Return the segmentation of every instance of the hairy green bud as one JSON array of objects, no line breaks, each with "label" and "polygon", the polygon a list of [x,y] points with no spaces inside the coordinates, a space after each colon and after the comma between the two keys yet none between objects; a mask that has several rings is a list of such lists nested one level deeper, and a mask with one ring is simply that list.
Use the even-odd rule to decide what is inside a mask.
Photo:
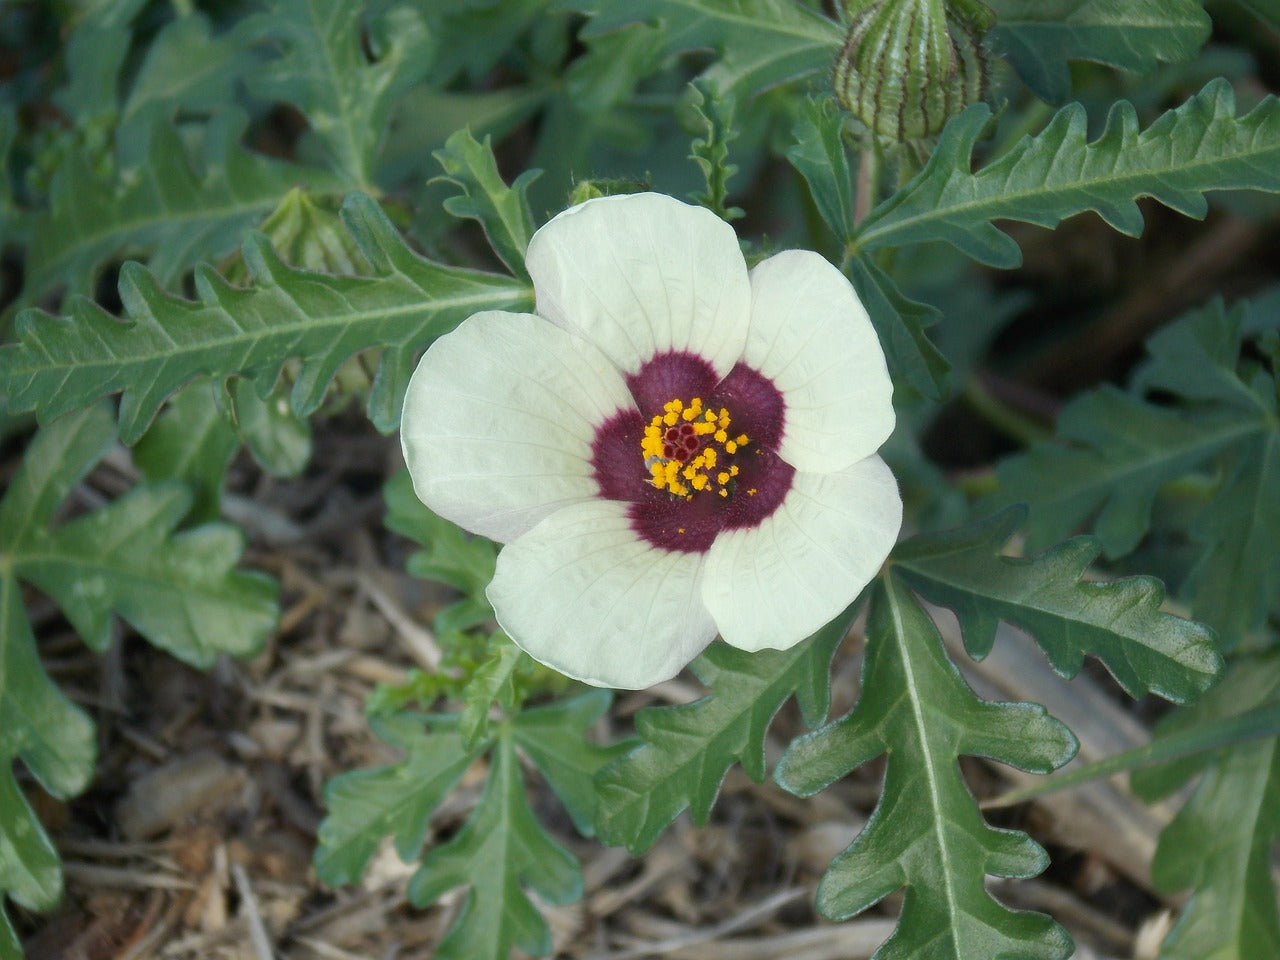
[{"label": "hairy green bud", "polygon": [[845,7],[851,24],[835,64],[833,83],[836,100],[878,136],[902,143],[936,135],[949,119],[986,94],[988,64],[982,38],[994,21],[989,9],[974,0],[846,0]]}]

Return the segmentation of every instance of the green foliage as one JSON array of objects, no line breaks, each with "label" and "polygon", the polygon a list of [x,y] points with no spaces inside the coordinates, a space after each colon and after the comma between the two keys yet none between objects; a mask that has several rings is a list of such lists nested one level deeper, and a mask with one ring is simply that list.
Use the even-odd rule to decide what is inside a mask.
[{"label": "green foliage", "polygon": [[999,21],[988,39],[996,51],[1010,61],[1027,85],[1041,98],[1056,104],[1066,100],[1070,92],[1069,60],[1089,60],[1136,72],[1148,72],[1161,63],[1190,60],[1210,35],[1211,21],[1196,0],[1128,0],[1120,4],[1109,0],[985,0]]},{"label": "green foliage", "polygon": [[695,824],[706,824],[722,780],[729,767],[738,762],[757,783],[766,776],[764,738],[776,712],[793,693],[811,727],[824,720],[829,704],[828,674],[831,658],[856,613],[855,605],[808,640],[787,650],[747,653],[723,644],[712,645],[691,667],[710,692],[693,704],[645,709],[636,715],[636,727],[643,744],[602,771],[598,779],[599,802],[596,825],[597,835],[608,845],[626,845],[634,854],[647,850],[681,811],[690,807]]},{"label": "green foliage", "polygon": [[385,348],[369,400],[370,418],[384,432],[397,426],[404,390],[418,353],[429,342],[478,310],[528,307],[528,288],[508,277],[432,263],[412,253],[373,200],[355,193],[343,207],[344,220],[374,271],[373,277],[334,276],[290,268],[261,237],[249,237],[242,251],[255,285],[237,290],[207,267],[197,271],[198,302],[186,301],[164,292],[151,274],[132,264],[121,272],[121,294],[130,321],[123,324],[86,299],[72,300],[70,317],[58,318],[32,311],[18,318],[19,344],[0,347],[0,386],[15,411],[35,409],[44,421],[121,390],[120,430],[125,443],[135,443],[165,398],[192,379],[203,375],[222,380],[236,373],[251,378],[262,396],[272,387],[286,358],[299,357],[303,362],[293,384],[290,404],[299,417],[318,409],[333,374],[350,355],[376,344]]},{"label": "green foliage", "polygon": [[528,806],[511,735],[503,730],[495,744],[488,778],[478,806],[461,830],[445,844],[433,847],[425,856],[421,868],[409,884],[409,898],[416,906],[425,906],[457,886],[467,887],[469,894],[457,920],[439,944],[436,954],[442,960],[505,960],[515,946],[534,956],[544,956],[551,948],[550,932],[536,906],[524,891],[524,885],[551,906],[572,902],[582,895],[581,871],[574,857],[545,833]]},{"label": "green foliage", "polygon": [[445,202],[445,209],[455,217],[474,219],[481,224],[492,247],[512,273],[525,278],[524,257],[534,229],[533,219],[527,196],[528,187],[539,174],[536,170],[524,171],[509,188],[500,177],[488,136],[483,144],[476,142],[469,129],[460,129],[448,138],[443,149],[434,154],[445,172],[445,177],[463,192]]},{"label": "green foliage", "polygon": [[[1235,743],[1212,753],[1193,756],[1163,767],[1134,773],[1133,786],[1150,800],[1174,791],[1191,777],[1200,776],[1194,792],[1175,820],[1163,831],[1153,864],[1154,882],[1167,893],[1194,886],[1194,893],[1161,951],[1161,960],[1235,960],[1280,955],[1280,926],[1271,866],[1273,845],[1280,836],[1280,737]],[[1243,658],[1234,664],[1220,683],[1195,706],[1180,711],[1161,725],[1160,735],[1171,735],[1268,705],[1280,707],[1280,657],[1273,651],[1268,655]]]},{"label": "green foliage", "polygon": [[[176,483],[141,486],[104,507],[50,529],[58,507],[114,442],[114,421],[105,406],[96,405],[56,421],[37,434],[0,504],[0,825],[0,890],[31,910],[51,909],[61,893],[61,871],[57,856],[17,785],[12,764],[18,758],[49,793],[63,799],[83,791],[93,773],[95,739],[92,721],[57,689],[43,670],[23,605],[19,581],[29,581],[55,600],[71,624],[91,648],[102,651],[110,644],[112,615],[123,618],[152,643],[197,666],[207,666],[221,653],[244,655],[255,651],[275,622],[274,586],[265,578],[233,569],[242,545],[238,533],[223,524],[206,524],[175,534],[174,529],[191,508],[192,494]],[[13,936],[0,921],[0,938]]]},{"label": "green foliage", "polygon": [[727,220],[740,218],[745,215],[741,208],[728,206],[728,182],[738,170],[738,166],[728,161],[729,152],[728,145],[738,134],[734,127],[735,100],[731,95],[723,95],[704,81],[698,81],[691,86],[693,107],[701,127],[701,135],[692,141],[690,158],[697,164],[706,182],[706,190],[690,198]]},{"label": "green foliage", "polygon": [[190,155],[177,129],[162,117],[136,133],[140,140],[137,162],[122,168],[114,183],[104,184],[82,152],[70,153],[55,172],[50,188],[48,210],[33,221],[22,302],[27,304],[60,287],[72,294],[89,294],[104,263],[126,255],[142,255],[162,286],[171,284],[198,259],[231,253],[251,228],[297,183],[307,183],[317,189],[339,189],[334,177],[320,168],[299,166],[249,152],[237,142],[243,131],[244,118],[224,111],[204,128],[196,154]]},{"label": "green foliage", "polygon": [[1103,133],[1091,143],[1086,138],[1086,114],[1078,103],[1062,108],[1040,134],[1025,138],[977,172],[969,172],[975,144],[990,119],[990,108],[976,104],[948,125],[926,167],[907,185],[877,207],[855,231],[851,248],[860,251],[942,239],[983,263],[1009,269],[1022,261],[1016,242],[992,223],[1003,218],[1049,227],[1085,209],[1097,212],[1112,228],[1131,237],[1141,233],[1144,221],[1135,200],[1146,195],[1184,215],[1202,219],[1207,210],[1206,191],[1233,189],[1280,191],[1280,101],[1267,97],[1244,116],[1236,117],[1234,92],[1226,81],[1215,80],[1181,106],[1167,112],[1144,130],[1139,130],[1136,111],[1124,100],[1113,104]]},{"label": "green foliage", "polygon": [[443,582],[457,589],[462,598],[437,615],[437,630],[462,629],[491,618],[494,613],[484,593],[494,574],[498,546],[483,537],[469,535],[454,524],[436,515],[416,498],[407,469],[397,473],[384,487],[384,497],[387,507],[385,523],[388,528],[425,547],[410,556],[406,564],[407,571],[414,576]]},{"label": "green foliage", "polygon": [[[978,755],[1047,773],[1072,755],[1072,735],[1033,704],[983,704],[961,680],[922,601],[954,610],[970,655],[986,656],[1001,621],[1031,632],[1059,673],[1075,675],[1087,654],[1101,659],[1128,692],[1190,701],[1214,679],[1224,650],[1239,661],[1202,703],[1175,715],[1150,751],[1109,758],[1174,758],[1136,780],[1154,795],[1200,778],[1190,803],[1164,836],[1153,870],[1162,891],[1195,890],[1165,952],[1168,960],[1251,960],[1280,953],[1271,860],[1280,825],[1275,618],[1280,612],[1280,296],[1198,311],[1155,335],[1130,382],[1068,397],[1054,436],[988,471],[933,456],[951,423],[950,394],[1019,438],[1041,399],[1021,394],[1022,357],[991,342],[1014,302],[1031,304],[1038,350],[1071,320],[1014,276],[996,293],[980,265],[1015,266],[1022,256],[1003,219],[1050,227],[1090,209],[1126,235],[1143,231],[1142,198],[1202,218],[1210,190],[1280,191],[1280,107],[1269,97],[1241,116],[1225,79],[1167,111],[1170,99],[1222,72],[1255,90],[1266,43],[1245,35],[1274,3],[1212,4],[1217,48],[1194,59],[1211,25],[1197,0],[989,0],[997,22],[986,39],[1038,96],[1058,104],[1073,90],[1093,106],[1124,92],[1098,135],[1078,103],[1054,111],[1019,94],[943,123],[938,90],[907,91],[930,110],[912,123],[941,135],[899,152],[856,139],[829,91],[848,22],[872,6],[909,31],[896,46],[950,59],[936,44],[919,47],[922,0],[464,0],[448,3],[263,0],[250,5],[108,1],[16,6],[4,20],[9,62],[0,121],[0,230],[16,319],[0,348],[0,432],[12,452],[34,418],[41,425],[0,503],[0,959],[22,951],[2,901],[47,910],[62,890],[60,859],[29,803],[31,781],[61,800],[83,791],[94,769],[93,723],[44,674],[23,591],[45,594],[94,651],[110,644],[114,616],[192,665],[253,649],[275,617],[272,587],[235,567],[242,539],[218,520],[228,464],[242,445],[275,477],[299,474],[312,458],[309,416],[365,408],[377,429],[394,430],[408,376],[423,348],[477,310],[535,307],[523,256],[536,224],[574,198],[645,189],[690,196],[728,220],[748,208],[740,238],[749,261],[782,247],[822,250],[854,284],[876,327],[894,380],[898,428],[881,453],[895,469],[913,530],[871,587],[863,694],[851,714],[792,744],[776,776],[803,795],[884,754],[884,793],[863,835],[832,864],[818,894],[821,911],[840,919],[905,889],[900,926],[877,958],[1061,958],[1070,942],[1049,918],[1007,910],[983,890],[986,876],[1031,877],[1047,859],[1027,837],[987,825],[960,775],[959,756]],[[403,472],[386,485],[387,527],[418,543],[407,570],[457,589],[420,652],[434,665],[369,698],[370,724],[404,759],[333,780],[315,864],[326,883],[356,882],[385,839],[418,868],[409,893],[422,906],[456,889],[460,908],[436,955],[492,960],[551,947],[538,903],[566,903],[582,892],[579,865],[534,817],[533,788],[554,792],[579,833],[644,851],[683,810],[705,824],[731,764],[761,781],[772,718],[793,695],[810,728],[826,721],[830,661],[858,605],[794,649],[751,654],[714,644],[691,668],[708,690],[696,703],[640,711],[637,739],[596,747],[584,737],[611,703],[532,660],[498,629],[486,594],[499,549],[426,511]],[[1162,587],[1152,579],[1093,580],[1097,555],[1167,576],[1181,601],[1220,635],[1161,611]],[[977,0],[928,0],[929,38],[980,32],[989,25]],[[143,482],[112,500],[80,484],[107,449],[127,472],[126,441]],[[985,507],[1029,501],[1026,546],[1011,547],[1015,512],[940,534],[999,480]],[[460,784],[480,795],[461,823],[431,823]],[[459,221],[476,221],[508,274],[463,268],[486,261]],[[1265,237],[1271,208],[1254,198],[1246,220]],[[1204,752],[1206,735],[1254,737]],[[120,266],[119,306],[104,280]]]},{"label": "green foliage", "polygon": [[1033,635],[1057,671],[1068,678],[1079,672],[1086,653],[1100,658],[1131,697],[1153,692],[1180,703],[1196,697],[1215,679],[1222,666],[1211,633],[1199,624],[1160,612],[1164,589],[1155,578],[1137,577],[1098,583],[1081,579],[1100,549],[1094,540],[1080,536],[1034,558],[1003,557],[1001,550],[1022,520],[1022,511],[1014,509],[961,529],[918,536],[900,545],[893,555],[894,568],[931,600],[953,609],[960,621],[968,651],[978,659],[990,652],[1001,619]]},{"label": "green foliage", "polygon": [[[430,69],[430,36],[422,13],[408,3],[380,4],[376,15],[363,22],[365,6],[337,0],[274,0],[270,10],[245,23],[246,39],[270,42],[280,53],[254,71],[248,83],[256,98],[293,103],[304,113],[327,158],[349,187],[368,191],[374,187],[372,169],[395,99]],[[373,60],[366,56],[366,40]]]},{"label": "green foliage", "polygon": [[154,483],[170,480],[180,481],[191,490],[194,498],[190,517],[199,522],[216,520],[220,515],[221,493],[226,471],[239,445],[236,433],[214,401],[214,392],[209,381],[202,379],[190,384],[174,396],[134,448],[134,462],[147,480]]},{"label": "green foliage", "polygon": [[1083,395],[1062,411],[1055,440],[1035,447],[1001,465],[998,502],[1025,500],[1030,504],[1029,545],[1034,550],[1084,523],[1092,526],[1108,556],[1131,552],[1151,526],[1152,506],[1164,486],[1195,471],[1209,471],[1209,496],[1195,514],[1189,530],[1194,554],[1180,591],[1195,614],[1214,627],[1228,650],[1261,622],[1280,585],[1280,563],[1273,548],[1280,531],[1280,422],[1275,371],[1259,365],[1245,350],[1247,325],[1255,331],[1278,322],[1269,304],[1252,313],[1247,303],[1229,311],[1218,301],[1190,313],[1152,337],[1148,345],[1149,360],[1135,374],[1135,388],[1175,399],[1177,405],[1158,404],[1108,386]]},{"label": "green foliage", "polygon": [[1078,746],[1070,731],[1035,704],[987,703],[977,699],[945,655],[935,626],[894,573],[881,580],[872,595],[861,697],[850,714],[792,743],[774,773],[781,786],[801,796],[811,795],[854,769],[882,755],[888,756],[883,791],[875,812],[853,845],[835,859],[818,888],[818,910],[837,920],[851,916],[906,887],[898,929],[874,955],[874,960],[917,958],[968,960],[978,957],[1067,958],[1073,947],[1065,931],[1045,915],[1009,911],[984,890],[984,876],[1030,877],[1048,865],[1046,853],[1025,834],[990,827],[982,819],[956,765],[959,755],[983,756],[1035,772],[1047,773],[1070,760]]},{"label": "green foliage", "polygon": [[[922,396],[935,400],[942,398],[949,363],[926,336],[925,329],[939,319],[939,311],[905,297],[888,274],[867,256],[846,257],[846,270],[875,326],[894,378]],[[792,131],[795,142],[787,149],[786,158],[805,181],[818,212],[843,247],[855,233],[856,190],[845,138],[846,117],[829,98],[808,98],[800,111]]]},{"label": "green foliage", "polygon": [[580,36],[590,39],[636,21],[661,24],[662,54],[669,55],[706,47],[716,51],[720,58],[704,75],[723,93],[745,98],[765,88],[830,68],[841,39],[840,27],[809,7],[786,0],[655,0],[641,5],[629,0],[574,0],[563,4],[590,14],[592,19]]},{"label": "green foliage", "polygon": [[[383,738],[406,753],[405,759],[390,767],[345,774],[329,782],[325,792],[329,814],[321,827],[314,865],[324,881],[333,884],[357,881],[383,836],[393,836],[401,859],[422,862],[409,887],[410,900],[423,907],[458,886],[469,890],[465,904],[435,954],[443,960],[507,960],[514,946],[539,957],[551,950],[550,932],[525,888],[550,905],[569,903],[581,896],[582,882],[578,862],[543,830],[529,806],[517,756],[519,747],[540,770],[578,824],[589,825],[593,816],[592,775],[618,751],[594,746],[583,739],[584,732],[609,707],[610,694],[594,690],[572,699],[522,711],[494,728],[490,735],[468,748],[454,716],[399,714],[374,721]],[[488,752],[489,769],[483,794],[464,826],[447,842],[422,852],[431,814],[474,761]]]}]

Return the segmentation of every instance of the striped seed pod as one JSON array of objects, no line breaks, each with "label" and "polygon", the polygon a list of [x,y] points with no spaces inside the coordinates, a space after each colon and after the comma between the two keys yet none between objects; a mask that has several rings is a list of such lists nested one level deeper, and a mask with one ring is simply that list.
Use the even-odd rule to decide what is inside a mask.
[{"label": "striped seed pod", "polygon": [[936,135],[950,118],[985,96],[988,76],[987,54],[981,41],[994,19],[987,8],[974,0],[846,0],[845,7],[851,25],[835,65],[833,83],[836,101],[879,136],[900,144]]}]

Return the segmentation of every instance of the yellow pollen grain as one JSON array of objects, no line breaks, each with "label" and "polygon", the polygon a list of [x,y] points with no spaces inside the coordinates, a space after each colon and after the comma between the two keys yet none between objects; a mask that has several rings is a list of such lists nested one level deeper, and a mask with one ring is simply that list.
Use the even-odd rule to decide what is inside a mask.
[{"label": "yellow pollen grain", "polygon": [[[739,472],[738,466],[725,461],[749,441],[745,433],[731,439],[728,431],[732,421],[726,407],[706,409],[701,398],[695,397],[686,403],[678,398],[669,400],[645,428],[640,442],[643,461],[653,487],[684,499],[691,499],[694,493],[713,490],[720,496],[726,498],[731,495],[726,487]],[[678,425],[682,421],[689,424],[701,447],[695,455],[684,460],[663,456],[668,446],[665,436],[668,429]],[[749,493],[753,496],[757,491],[753,488]]]}]

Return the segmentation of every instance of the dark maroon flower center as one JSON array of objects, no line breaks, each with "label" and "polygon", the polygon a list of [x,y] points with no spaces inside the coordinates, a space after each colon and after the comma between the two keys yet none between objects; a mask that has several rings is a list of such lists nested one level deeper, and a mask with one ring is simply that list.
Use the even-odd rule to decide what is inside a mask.
[{"label": "dark maroon flower center", "polygon": [[[772,381],[740,362],[722,380],[703,358],[685,351],[657,354],[626,380],[637,407],[618,412],[597,429],[592,452],[593,470],[603,498],[628,502],[631,524],[638,534],[657,547],[678,552],[706,552],[719,532],[756,527],[776,510],[791,486],[794,469],[776,454],[784,428],[785,402]],[[696,398],[698,413],[686,416]]]}]

